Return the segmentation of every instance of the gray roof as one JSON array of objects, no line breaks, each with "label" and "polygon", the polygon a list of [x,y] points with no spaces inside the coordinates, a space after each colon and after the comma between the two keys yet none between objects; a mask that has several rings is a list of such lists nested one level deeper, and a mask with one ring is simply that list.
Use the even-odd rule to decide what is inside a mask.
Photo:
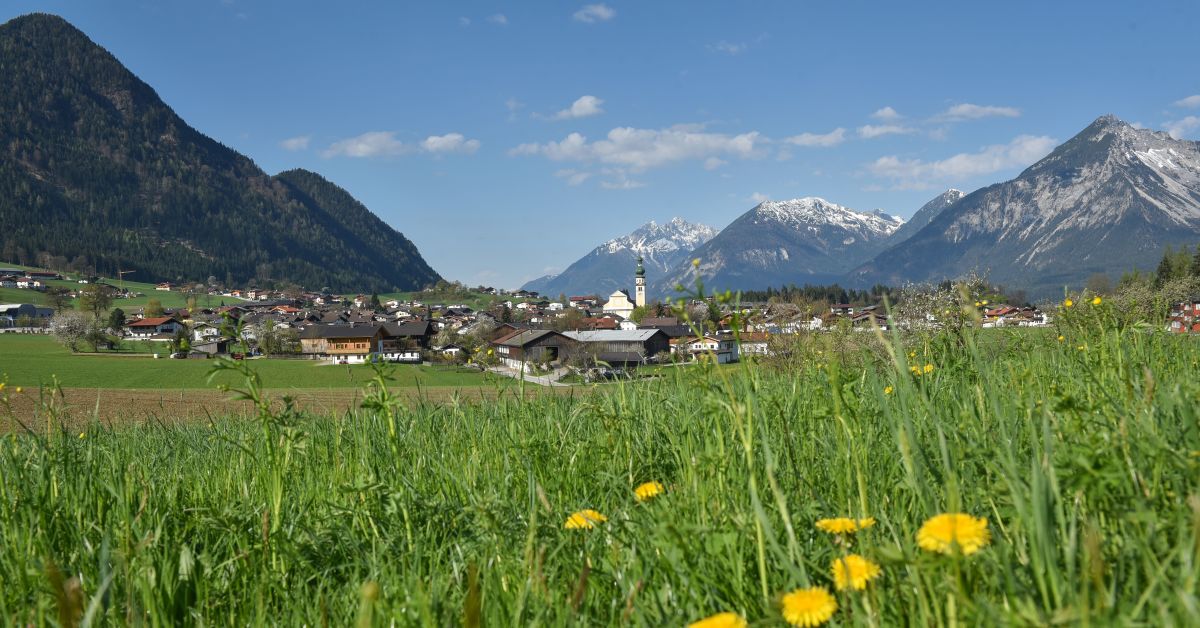
[{"label": "gray roof", "polygon": [[602,330],[580,331],[568,331],[563,334],[574,340],[581,342],[643,342],[647,341],[656,334],[661,333],[659,329],[638,329],[634,330]]},{"label": "gray roof", "polygon": [[504,346],[517,347],[522,347],[551,334],[557,334],[557,332],[550,330],[526,330],[495,344]]}]

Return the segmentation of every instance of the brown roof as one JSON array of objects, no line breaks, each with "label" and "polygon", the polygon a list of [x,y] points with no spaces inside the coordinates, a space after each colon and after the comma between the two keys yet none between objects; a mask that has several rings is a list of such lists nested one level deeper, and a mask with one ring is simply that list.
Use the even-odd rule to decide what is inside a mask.
[{"label": "brown roof", "polygon": [[144,318],[132,323],[127,324],[127,327],[155,327],[170,322],[174,322],[175,319],[171,317],[154,317],[150,318]]}]

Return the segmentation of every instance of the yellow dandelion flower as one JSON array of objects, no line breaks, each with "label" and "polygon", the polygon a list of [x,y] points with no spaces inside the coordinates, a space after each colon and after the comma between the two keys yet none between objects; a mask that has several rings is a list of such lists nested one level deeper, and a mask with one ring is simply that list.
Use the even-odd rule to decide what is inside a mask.
[{"label": "yellow dandelion flower", "polygon": [[814,628],[823,624],[831,618],[838,608],[836,599],[823,587],[812,587],[801,589],[797,589],[783,596],[781,602],[782,616],[790,625],[805,628]]},{"label": "yellow dandelion flower", "polygon": [[655,481],[651,481],[642,484],[636,487],[634,491],[637,501],[642,502],[647,501],[661,494],[665,491],[664,485]]},{"label": "yellow dandelion flower", "polygon": [[607,521],[607,517],[595,510],[589,509],[578,511],[569,516],[564,525],[564,529],[591,529],[595,527],[595,524]]},{"label": "yellow dandelion flower", "polygon": [[877,522],[873,517],[860,518],[856,520],[852,518],[844,517],[838,517],[836,518],[827,518],[818,520],[815,525],[820,530],[833,534],[847,534],[871,527]]},{"label": "yellow dandelion flower", "polygon": [[2,392],[6,386],[6,383],[2,382],[0,382],[0,392]]},{"label": "yellow dandelion flower", "polygon": [[748,624],[744,618],[736,613],[730,612],[722,612],[688,624],[688,628],[746,628]]},{"label": "yellow dandelion flower", "polygon": [[1063,302],[1063,306],[1067,308],[1073,307],[1074,303],[1072,299],[1068,298]]},{"label": "yellow dandelion flower", "polygon": [[928,363],[924,366],[923,370],[925,374],[933,373],[934,369],[934,365]]},{"label": "yellow dandelion flower", "polygon": [[1065,339],[1066,338],[1062,335],[1060,335],[1057,337],[1057,341],[1059,342],[1063,342]]},{"label": "yellow dandelion flower", "polygon": [[694,268],[698,268],[698,265],[699,267],[701,261],[700,258],[694,258],[692,261],[692,265]]},{"label": "yellow dandelion flower", "polygon": [[990,533],[986,519],[960,513],[943,513],[928,519],[917,532],[917,543],[923,550],[951,555],[956,544],[964,555],[974,554],[990,542]]},{"label": "yellow dandelion flower", "polygon": [[1097,306],[1101,304],[1102,300],[1100,296],[1095,296],[1097,297],[1094,297],[1091,303],[1093,306]]},{"label": "yellow dandelion flower", "polygon": [[885,395],[891,395],[894,391],[893,387],[889,385],[885,387],[884,392]]},{"label": "yellow dandelion flower", "polygon": [[19,386],[15,388],[15,393],[20,394],[24,391],[23,390],[22,387]]},{"label": "yellow dandelion flower", "polygon": [[85,433],[81,432],[78,437],[80,438],[78,439],[84,439],[85,437]]},{"label": "yellow dandelion flower", "polygon": [[977,300],[974,304],[977,308],[984,304],[981,303],[983,302],[978,301]]},{"label": "yellow dandelion flower", "polygon": [[494,353],[495,352],[491,349],[488,349],[487,354],[489,356],[493,355]]},{"label": "yellow dandelion flower", "polygon": [[916,357],[916,352],[914,351],[910,351],[908,355],[909,358],[911,359]]},{"label": "yellow dandelion flower", "polygon": [[985,306],[989,304],[988,300],[984,300],[980,303]]},{"label": "yellow dandelion flower", "polygon": [[838,590],[852,589],[857,590],[864,590],[869,582],[881,575],[881,567],[876,563],[857,554],[851,554],[842,558],[836,559],[832,565],[831,569],[835,584]]}]

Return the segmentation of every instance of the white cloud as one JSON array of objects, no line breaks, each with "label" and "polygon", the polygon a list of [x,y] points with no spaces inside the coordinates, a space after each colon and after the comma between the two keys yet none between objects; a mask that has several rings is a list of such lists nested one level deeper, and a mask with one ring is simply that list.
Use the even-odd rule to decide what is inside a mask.
[{"label": "white cloud", "polygon": [[792,145],[811,147],[828,147],[835,146],[842,143],[845,138],[845,129],[840,127],[828,133],[822,134],[816,134],[807,132],[786,138],[784,141]]},{"label": "white cloud", "polygon": [[621,127],[612,129],[604,139],[590,142],[581,133],[571,133],[561,141],[542,144],[532,143],[522,144],[509,151],[511,155],[540,155],[555,161],[596,162],[633,169],[637,171],[686,160],[706,160],[711,157],[750,158],[761,156],[761,146],[767,142],[757,131],[734,135],[705,132],[702,125],[676,125],[663,129],[644,129]]},{"label": "white cloud", "polygon": [[584,95],[574,101],[570,107],[560,111],[553,115],[550,119],[557,120],[576,119],[598,115],[605,111],[600,107],[605,101],[592,95]]},{"label": "white cloud", "polygon": [[1200,127],[1200,117],[1196,116],[1188,116],[1180,120],[1167,122],[1163,128],[1173,137],[1180,140]]},{"label": "white cloud", "polygon": [[486,18],[488,22],[499,25],[504,26],[508,25],[508,19],[505,15],[501,13],[497,13],[490,16]]},{"label": "white cloud", "polygon": [[405,143],[397,139],[394,132],[386,131],[373,131],[335,142],[323,151],[322,155],[327,158],[338,156],[365,158],[408,154],[420,151],[432,154],[442,154],[457,153],[472,154],[480,148],[479,140],[468,139],[458,132],[439,136],[429,136],[418,145]]},{"label": "white cloud", "polygon": [[362,158],[401,154],[413,149],[396,139],[394,132],[378,131],[372,131],[336,142],[323,152],[324,157],[342,156]]},{"label": "white cloud", "polygon": [[755,192],[750,195],[749,200],[756,204],[760,204],[766,201],[770,200],[770,196],[759,192]]},{"label": "white cloud", "polygon": [[903,118],[903,116],[890,106],[886,106],[880,109],[879,109],[870,115],[871,118],[883,121],[895,121]]},{"label": "white cloud", "polygon": [[310,143],[311,137],[306,135],[286,139],[279,143],[283,149],[290,151],[298,151],[307,149]]},{"label": "white cloud", "polygon": [[745,52],[748,48],[748,44],[744,43],[731,43],[723,40],[709,46],[709,49],[718,52],[725,53],[731,55],[737,55]]},{"label": "white cloud", "polygon": [[703,165],[705,169],[710,171],[715,170],[728,163],[727,161],[714,156],[715,157],[709,157],[705,160]]},{"label": "white cloud", "polygon": [[610,7],[603,3],[586,5],[573,14],[573,20],[585,23],[593,23],[607,21],[615,17],[616,11]]},{"label": "white cloud", "polygon": [[601,182],[601,187],[613,190],[631,190],[645,187],[646,183],[630,179],[623,175],[614,180],[604,181]]},{"label": "white cloud", "polygon": [[468,27],[472,24],[470,18],[464,16],[458,18],[458,22],[461,27]]},{"label": "white cloud", "polygon": [[1020,116],[1020,110],[1012,107],[971,104],[965,103],[950,107],[945,111],[937,115],[934,119],[950,121],[957,121],[977,119],[991,117],[1007,117],[1014,118]]},{"label": "white cloud", "polygon": [[554,172],[555,177],[566,179],[568,185],[573,186],[580,185],[593,175],[588,172],[580,171],[573,169],[562,169]]},{"label": "white cloud", "polygon": [[944,181],[958,180],[1017,167],[1024,167],[1043,157],[1057,145],[1057,141],[1050,137],[1022,135],[1006,144],[988,146],[975,153],[961,153],[942,160],[929,162],[917,159],[902,159],[894,155],[881,157],[867,167],[876,176],[893,179],[901,189],[923,189]]},{"label": "white cloud", "polygon": [[899,125],[865,125],[857,128],[857,133],[861,138],[868,139],[895,134],[910,134],[915,132],[915,129]]},{"label": "white cloud", "polygon": [[456,153],[471,154],[475,153],[480,146],[480,141],[473,139],[466,139],[461,133],[451,133],[439,136],[428,136],[421,144],[422,149],[429,153],[438,154]]},{"label": "white cloud", "polygon": [[1200,107],[1200,94],[1193,95],[1174,102],[1174,107],[1195,108]]}]

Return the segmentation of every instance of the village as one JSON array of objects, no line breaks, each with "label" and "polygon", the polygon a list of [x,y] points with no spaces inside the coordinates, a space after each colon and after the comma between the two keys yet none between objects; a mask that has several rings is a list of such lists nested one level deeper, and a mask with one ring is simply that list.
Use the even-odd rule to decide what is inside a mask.
[{"label": "village", "polygon": [[[160,343],[162,357],[201,359],[219,356],[309,359],[335,364],[360,364],[374,361],[415,364],[447,363],[521,373],[628,372],[642,365],[684,363],[704,358],[722,365],[771,355],[778,341],[799,334],[837,330],[886,330],[896,325],[879,304],[858,305],[835,303],[806,311],[773,303],[719,303],[713,298],[683,300],[673,306],[647,302],[645,268],[640,259],[633,274],[634,291],[618,290],[609,295],[563,295],[554,300],[530,291],[509,291],[481,286],[474,292],[492,297],[489,307],[476,309],[464,303],[431,303],[420,298],[380,300],[377,295],[347,295],[291,290],[209,288],[161,283],[154,286],[155,293],[188,292],[190,307],[121,307],[121,300],[145,295],[92,276],[73,280],[80,288],[67,295],[74,298],[86,290],[107,290],[124,320],[109,320],[105,332],[109,346],[127,342]],[[53,329],[55,309],[30,303],[0,305],[0,331],[42,333]],[[1041,327],[1051,322],[1038,308],[978,304],[981,327]],[[64,275],[55,272],[0,269],[0,286],[44,292],[50,282],[64,282]],[[219,298],[221,305],[200,305],[199,293],[207,304]],[[939,324],[930,315],[928,325]],[[1172,329],[1182,324],[1173,318]]]}]

